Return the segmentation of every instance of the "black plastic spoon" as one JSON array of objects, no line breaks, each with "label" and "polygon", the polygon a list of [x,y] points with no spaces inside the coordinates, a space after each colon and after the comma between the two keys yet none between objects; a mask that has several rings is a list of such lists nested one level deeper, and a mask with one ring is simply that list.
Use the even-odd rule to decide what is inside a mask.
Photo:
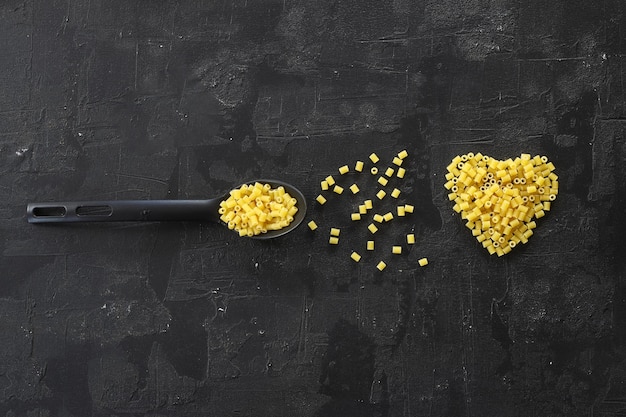
[{"label": "black plastic spoon", "polygon": [[[220,202],[228,198],[229,192],[223,196],[207,200],[121,200],[29,203],[27,207],[27,219],[29,223],[64,223],[87,222],[155,221],[208,221],[221,223],[219,211]],[[259,179],[245,184],[257,182],[268,184],[273,188],[284,187],[285,191],[297,200],[296,206],[298,210],[290,224],[282,229],[269,231],[251,237],[258,239],[268,239],[281,236],[295,229],[304,219],[307,210],[306,199],[300,190],[290,184],[276,180]]]}]

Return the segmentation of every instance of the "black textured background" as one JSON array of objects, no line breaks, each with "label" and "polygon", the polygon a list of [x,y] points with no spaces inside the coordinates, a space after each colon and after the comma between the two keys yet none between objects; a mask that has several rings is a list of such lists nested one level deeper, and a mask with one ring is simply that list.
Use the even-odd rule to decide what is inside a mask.
[{"label": "black textured background", "polygon": [[[0,10],[0,416],[74,416],[580,416],[609,417],[626,415],[626,169],[624,60],[626,52],[626,6],[622,0],[344,0],[2,0]],[[396,235],[414,229],[418,242],[406,255],[392,259],[384,273],[374,273],[372,258],[355,265],[348,256],[367,234],[342,220],[349,197],[320,209],[311,203],[310,216],[324,227],[343,226],[342,245],[330,249],[325,229],[314,235],[304,227],[272,242],[250,241],[214,224],[109,224],[50,227],[26,224],[25,203],[48,200],[206,198],[219,195],[241,182],[260,177],[281,178],[301,188],[312,202],[323,177],[375,150],[385,161],[405,147],[410,153],[402,198],[416,205],[416,215],[398,222],[378,242],[390,245]],[[546,154],[557,166],[562,193],[527,245],[502,258],[489,257],[454,216],[442,185],[446,165],[454,155],[473,151],[504,158],[524,152]],[[422,255],[431,259],[426,269],[415,266]]]}]

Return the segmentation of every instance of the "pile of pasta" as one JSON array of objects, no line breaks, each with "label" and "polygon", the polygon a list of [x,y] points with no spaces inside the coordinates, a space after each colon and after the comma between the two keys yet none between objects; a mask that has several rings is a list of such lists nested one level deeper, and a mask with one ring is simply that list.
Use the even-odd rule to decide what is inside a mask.
[{"label": "pile of pasta", "polygon": [[450,191],[447,198],[455,203],[453,208],[466,222],[466,226],[489,253],[501,256],[508,253],[519,244],[527,243],[537,225],[535,220],[544,216],[551,208],[551,204],[558,196],[558,177],[554,172],[555,167],[545,156],[522,154],[514,159],[498,160],[480,153],[469,153],[464,155],[456,156],[447,168],[445,188]]},{"label": "pile of pasta", "polygon": [[[347,164],[338,168],[340,177],[336,178],[329,174],[320,183],[321,192],[316,198],[318,205],[323,206],[333,194],[340,195],[344,193],[344,186],[339,184],[340,178],[351,177],[345,174],[358,174],[369,171],[371,175],[376,177],[376,182],[380,187],[375,194],[375,199],[370,198],[361,201],[356,210],[349,215],[352,222],[359,222],[369,218],[367,229],[371,237],[366,243],[365,250],[372,253],[378,248],[375,244],[374,236],[384,224],[390,222],[397,217],[404,217],[414,212],[414,206],[410,204],[396,204],[392,210],[386,209],[382,212],[383,207],[382,200],[388,200],[389,196],[395,202],[401,196],[401,190],[397,187],[390,190],[393,182],[397,179],[401,180],[405,177],[406,169],[402,167],[404,161],[409,155],[407,150],[402,150],[394,157],[389,165],[379,172],[377,164],[382,161],[376,153],[369,154],[369,159],[372,164],[367,171],[365,161],[356,161],[352,170]],[[330,227],[328,243],[332,245],[340,244],[341,229],[337,227]],[[396,242],[387,253],[394,255],[403,255],[403,247]],[[352,249],[350,257],[354,262],[360,262],[365,255],[358,252],[362,249]],[[403,236],[406,245],[414,245],[416,241],[414,232]],[[361,190],[355,182],[350,185],[344,185],[354,195],[360,194]],[[375,268],[382,272],[387,266],[387,262],[379,258]],[[317,230],[319,227],[315,221],[311,219],[308,223],[310,230]],[[426,257],[418,259],[419,266],[425,266],[429,263]]]},{"label": "pile of pasta", "polygon": [[279,230],[287,226],[292,222],[297,211],[297,200],[289,195],[282,186],[273,189],[270,184],[264,184],[258,182],[249,185],[245,184],[239,188],[231,190],[228,198],[220,203],[219,211],[221,220],[227,224],[229,229],[234,230],[241,236],[255,236],[271,230]]}]

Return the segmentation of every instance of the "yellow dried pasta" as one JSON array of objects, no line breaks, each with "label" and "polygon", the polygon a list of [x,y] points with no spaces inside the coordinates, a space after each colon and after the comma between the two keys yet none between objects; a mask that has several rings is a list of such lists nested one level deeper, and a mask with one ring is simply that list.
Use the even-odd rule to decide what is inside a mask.
[{"label": "yellow dried pasta", "polygon": [[501,256],[508,253],[520,243],[525,244],[533,233],[532,231],[536,226],[534,219],[542,218],[551,208],[550,202],[555,200],[558,194],[558,177],[554,172],[555,166],[544,156],[534,156],[524,153],[514,159],[498,160],[479,153],[470,153],[463,155],[456,155],[447,167],[446,181],[444,187],[449,190],[448,199],[454,203],[453,209],[461,215],[472,234],[490,254]]},{"label": "yellow dried pasta", "polygon": [[257,182],[253,184],[245,184],[238,188],[230,191],[228,198],[220,202],[220,219],[227,224],[229,229],[236,231],[241,236],[253,236],[265,233],[271,230],[279,230],[287,226],[292,222],[297,211],[297,200],[289,195],[282,186],[274,189],[270,184],[264,184]]}]

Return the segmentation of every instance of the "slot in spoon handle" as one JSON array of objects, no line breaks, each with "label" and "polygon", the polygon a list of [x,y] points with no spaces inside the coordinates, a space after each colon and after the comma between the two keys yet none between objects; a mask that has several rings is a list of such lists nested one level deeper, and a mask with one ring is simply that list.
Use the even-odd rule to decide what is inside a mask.
[{"label": "slot in spoon handle", "polygon": [[218,211],[221,198],[207,200],[127,200],[68,202],[30,203],[27,207],[27,219],[29,223],[107,222],[136,221],[219,221],[219,215]]}]

